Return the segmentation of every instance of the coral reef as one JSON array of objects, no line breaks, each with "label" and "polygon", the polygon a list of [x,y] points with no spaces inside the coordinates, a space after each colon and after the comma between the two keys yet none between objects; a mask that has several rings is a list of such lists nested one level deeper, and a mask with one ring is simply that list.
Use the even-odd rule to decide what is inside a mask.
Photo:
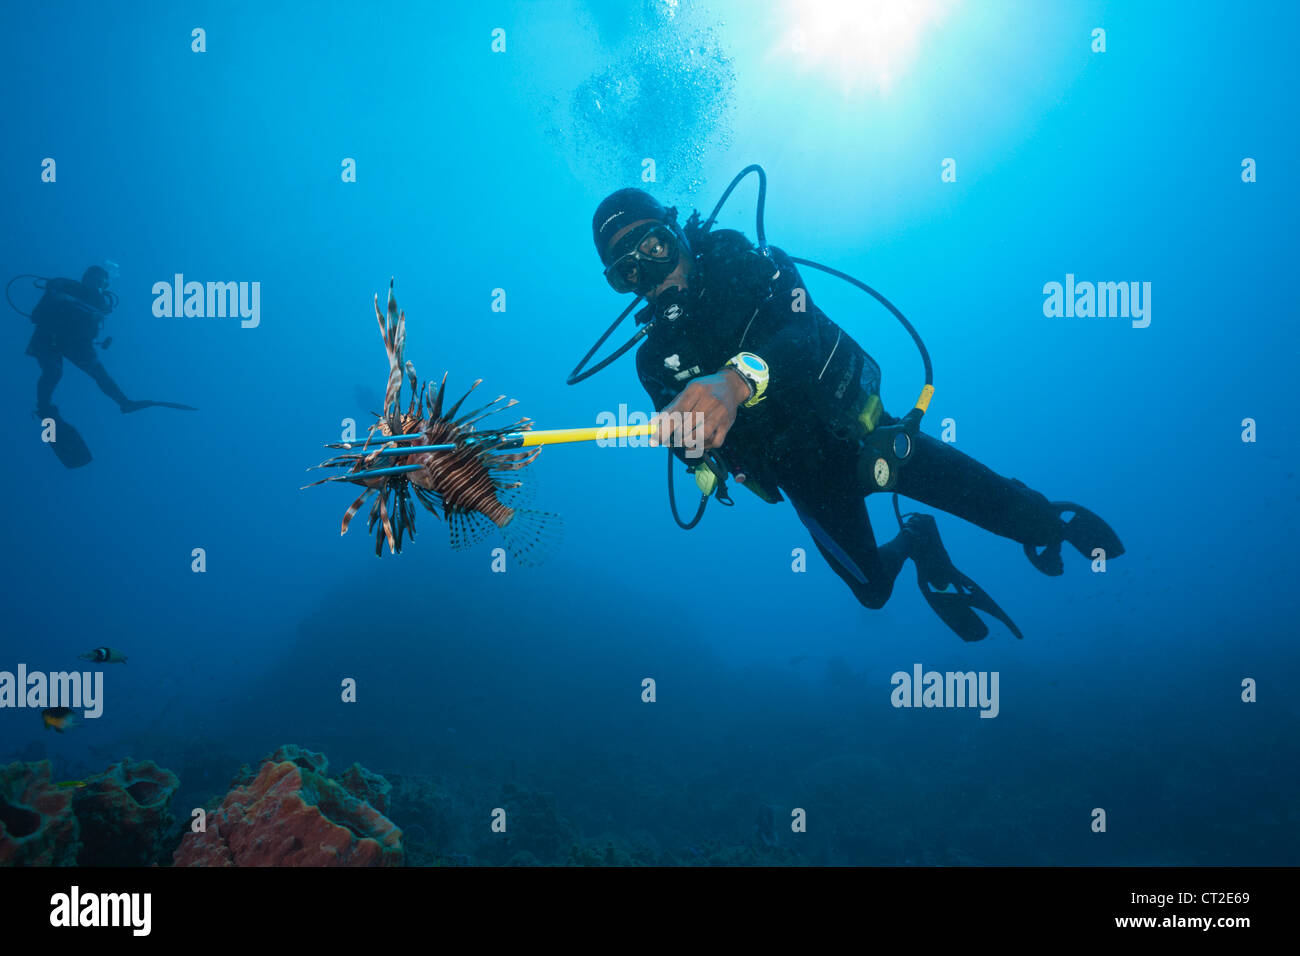
[{"label": "coral reef", "polygon": [[[821,864],[876,859],[915,865],[975,865],[981,863],[976,836],[962,814],[936,811],[925,831],[911,826],[912,793],[891,791],[884,783],[899,771],[875,756],[845,750],[799,766],[789,787],[737,776],[725,767],[693,779],[644,774],[618,754],[609,758],[593,787],[590,761],[559,771],[553,763],[519,779],[512,763],[504,786],[502,766],[471,767],[458,774],[376,773],[355,762],[332,778],[325,754],[288,744],[242,770],[213,796],[202,784],[191,787],[191,802],[177,804],[177,776],[149,761],[124,760],[78,784],[54,786],[48,761],[0,765],[0,864],[73,865],[144,865],[164,861],[197,866],[395,866],[756,866]],[[1036,809],[1010,777],[1005,785],[962,790],[965,806],[989,816],[1005,803],[1030,822]],[[191,833],[188,812],[177,822],[168,809],[202,804],[206,808],[205,832]],[[792,834],[788,815],[797,800],[817,821],[807,834]],[[507,832],[492,832],[488,812],[499,805],[507,811]],[[191,761],[202,777],[215,773],[217,766]],[[633,813],[624,796],[631,789],[639,796]],[[868,806],[855,799],[867,789],[875,795]],[[523,780],[543,780],[550,786],[536,787]]]},{"label": "coral reef", "polygon": [[51,767],[48,759],[37,762],[14,762],[0,769],[0,865],[73,865],[79,850],[79,825],[72,808],[72,792],[55,788],[51,780]]},{"label": "coral reef", "polygon": [[480,855],[493,864],[530,865],[562,862],[568,849],[578,842],[578,831],[569,821],[559,816],[554,795],[535,791],[508,782],[502,789],[499,805],[506,811],[506,833],[486,835],[480,846]]},{"label": "coral reef", "polygon": [[[375,807],[347,790],[343,784],[324,775],[329,765],[323,755],[291,746],[281,747],[265,761],[254,779],[231,790],[215,813],[208,816],[204,832],[186,834],[173,858],[177,866],[390,866],[403,864],[402,832]],[[373,774],[358,767],[352,778],[382,791]]]},{"label": "coral reef", "polygon": [[85,781],[85,785],[73,791],[73,810],[80,823],[84,846],[78,861],[81,865],[98,866],[148,865],[156,861],[174,821],[168,806],[180,783],[176,775],[148,760],[135,762],[127,758]]},{"label": "coral reef", "polygon": [[214,793],[214,788],[222,787],[216,795],[219,800],[231,788],[221,785],[228,781],[233,770],[239,767],[244,759],[236,752],[229,750],[226,742],[206,734],[194,734],[183,740],[173,741],[170,747],[158,748],[166,755],[166,759],[155,753],[153,759],[172,770],[180,778],[181,784],[172,803],[177,812],[183,807],[187,809],[204,804]]},{"label": "coral reef", "polygon": [[386,816],[389,812],[389,802],[392,785],[385,777],[367,770],[355,761],[339,778],[343,787],[354,796],[366,802]]},{"label": "coral reef", "polygon": [[264,764],[267,760],[278,763],[287,761],[295,764],[305,770],[312,771],[321,775],[328,775],[328,758],[322,753],[305,749],[293,744],[287,744],[279,747],[271,754],[263,760]]},{"label": "coral reef", "polygon": [[466,822],[471,811],[469,807],[481,804],[482,800],[468,795],[454,796],[442,781],[427,775],[388,773],[386,777],[392,787],[390,795],[391,817],[402,829],[407,864],[413,866],[459,866],[472,865],[472,858],[465,852],[472,847]]}]

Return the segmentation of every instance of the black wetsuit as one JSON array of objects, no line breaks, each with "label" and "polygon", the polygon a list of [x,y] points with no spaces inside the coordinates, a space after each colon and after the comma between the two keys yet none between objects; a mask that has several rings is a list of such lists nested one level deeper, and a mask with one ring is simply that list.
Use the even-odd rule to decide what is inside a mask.
[{"label": "black wetsuit", "polygon": [[[694,265],[686,314],[672,323],[660,317],[637,352],[638,374],[657,411],[668,405],[694,376],[715,374],[739,351],[753,352],[766,361],[771,372],[765,398],[752,408],[741,407],[721,451],[730,471],[771,492],[778,487],[792,503],[826,559],[866,607],[880,608],[888,599],[908,549],[903,535],[878,548],[865,505],[866,488],[858,476],[859,442],[866,431],[855,422],[880,387],[880,368],[858,344],[814,305],[792,260],[781,250],[770,246],[771,259],[765,258],[738,231],[722,230],[693,238]],[[910,461],[902,469],[897,492],[1024,544],[1044,545],[1060,521],[1046,498],[1017,481],[1002,477],[950,445],[921,433]],[[883,412],[877,425],[897,421]]]},{"label": "black wetsuit", "polygon": [[67,358],[93,378],[102,390],[121,405],[129,401],[112,380],[95,352],[94,341],[104,318],[112,309],[112,304],[107,296],[77,280],[65,278],[52,278],[47,281],[44,293],[31,314],[36,327],[25,352],[37,359],[42,371],[37,387],[38,410],[51,410],[53,392],[62,375],[63,359]]}]

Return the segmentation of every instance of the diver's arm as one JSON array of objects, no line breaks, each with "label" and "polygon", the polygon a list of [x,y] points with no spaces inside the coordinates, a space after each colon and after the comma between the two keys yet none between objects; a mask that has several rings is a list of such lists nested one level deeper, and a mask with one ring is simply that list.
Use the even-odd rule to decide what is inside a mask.
[{"label": "diver's arm", "polygon": [[657,429],[651,440],[652,445],[689,442],[688,449],[693,450],[718,448],[725,442],[726,436],[735,421],[739,406],[751,396],[751,387],[745,379],[732,369],[725,369],[717,373],[693,379],[669,405],[657,417]]},{"label": "diver's arm", "polygon": [[50,301],[64,304],[80,311],[90,313],[101,318],[108,315],[111,309],[103,298],[89,291],[78,281],[64,278],[53,278],[46,283],[45,295]]},{"label": "diver's arm", "polygon": [[728,367],[719,372],[719,376],[728,376],[732,381],[733,388],[737,389],[737,397],[736,402],[738,407],[745,404],[753,397],[754,389],[750,382],[734,368]]},{"label": "diver's arm", "polygon": [[[737,407],[750,397],[750,386],[741,375],[730,369],[692,379],[684,388],[675,380],[667,380],[668,373],[657,367],[645,351],[637,351],[638,375],[656,410],[654,421],[658,427],[651,439],[651,445],[667,445],[678,458],[689,465],[697,458],[701,446],[712,449],[721,445],[735,420]],[[691,425],[688,433],[682,434],[682,424]]]},{"label": "diver's arm", "polygon": [[772,253],[780,270],[768,296],[760,303],[737,349],[759,355],[769,367],[769,380],[765,395],[776,400],[791,399],[815,381],[826,367],[831,347],[823,343],[819,330],[834,325],[811,300],[797,268],[783,251],[773,248]]},{"label": "diver's arm", "polygon": [[770,313],[760,329],[761,334],[747,337],[742,350],[758,355],[769,367],[769,381],[764,397],[779,401],[805,388],[816,379],[827,358],[821,351],[813,308],[803,313],[781,314],[787,304],[775,298],[764,307]]},{"label": "diver's arm", "polygon": [[64,278],[53,278],[47,281],[45,289],[47,295],[68,301],[75,305],[80,306],[87,304],[84,298],[85,290],[81,283],[75,280]]}]

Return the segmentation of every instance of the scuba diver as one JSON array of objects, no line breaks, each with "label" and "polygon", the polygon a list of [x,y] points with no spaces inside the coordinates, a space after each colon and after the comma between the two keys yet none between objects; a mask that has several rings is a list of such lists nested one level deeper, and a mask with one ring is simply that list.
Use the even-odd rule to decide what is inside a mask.
[{"label": "scuba diver", "polygon": [[61,461],[69,468],[79,467],[91,461],[90,452],[78,432],[62,418],[52,400],[54,390],[63,375],[63,364],[65,357],[92,378],[103,392],[115,402],[124,414],[150,407],[163,407],[190,410],[194,407],[176,403],[129,399],[113,379],[95,352],[95,344],[107,349],[112,337],[95,342],[105,319],[118,304],[117,296],[109,290],[110,278],[108,270],[94,264],[85,270],[81,280],[23,275],[10,280],[6,290],[19,278],[31,278],[36,287],[43,289],[43,294],[31,313],[25,313],[10,299],[10,305],[36,325],[25,352],[38,360],[41,372],[37,385],[36,418],[54,420],[57,434],[51,444]]},{"label": "scuba diver", "polygon": [[[911,324],[882,296],[851,277],[767,245],[761,220],[767,179],[759,166],[751,166],[737,176],[707,222],[696,211],[682,227],[676,213],[640,189],[619,189],[600,203],[593,218],[593,237],[608,282],[617,292],[639,295],[571,374],[570,385],[600,370],[644,338],[636,356],[638,374],[656,409],[653,443],[666,445],[692,468],[703,495],[695,523],[712,489],[725,504],[725,479],[729,475],[770,504],[788,498],[825,559],[867,609],[883,608],[906,560],[912,559],[923,596],[940,618],[965,641],[979,641],[989,633],[977,610],[1001,620],[1018,639],[1022,635],[1012,620],[984,590],[954,566],[942,542],[933,515],[899,511],[899,494],[1021,543],[1029,560],[1045,575],[1063,574],[1062,541],[1091,559],[1099,547],[1107,559],[1125,550],[1114,532],[1095,514],[1070,502],[1054,502],[1019,481],[1001,476],[949,444],[919,432],[917,427],[932,392],[929,356]],[[912,334],[925,362],[928,381],[916,408],[902,419],[889,415],[880,399],[881,370],[871,356],[813,303],[795,263],[814,266],[859,286],[887,306]],[[711,228],[719,210],[739,181],[751,170],[760,174],[757,248],[740,231]],[[875,491],[893,491],[899,534],[878,546],[864,500]],[[586,373],[582,367],[642,297],[649,304],[637,313],[638,332],[624,347]],[[682,451],[686,420],[702,423],[692,439],[710,452],[692,463]]]}]

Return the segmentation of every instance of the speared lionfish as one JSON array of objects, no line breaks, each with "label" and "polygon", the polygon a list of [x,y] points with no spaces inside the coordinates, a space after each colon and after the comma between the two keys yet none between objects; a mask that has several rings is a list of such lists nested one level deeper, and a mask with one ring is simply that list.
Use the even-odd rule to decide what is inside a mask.
[{"label": "speared lionfish", "polygon": [[[447,520],[452,548],[465,549],[479,542],[494,526],[501,530],[508,551],[523,564],[540,563],[559,532],[559,515],[517,508],[521,482],[507,477],[535,461],[541,446],[522,452],[504,451],[522,446],[522,433],[533,428],[526,417],[503,429],[479,432],[473,427],[485,417],[518,404],[502,395],[477,410],[457,417],[462,405],[482,380],[476,380],[462,398],[444,410],[446,373],[435,390],[429,382],[419,386],[414,365],[404,359],[405,313],[398,311],[391,279],[385,316],[375,295],[374,308],[390,365],[383,411],[363,442],[338,443],[325,446],[348,451],[315,467],[347,468],[349,472],[306,485],[345,480],[366,487],[342,518],[341,534],[371,495],[378,492],[371,506],[368,530],[375,531],[376,555],[381,555],[385,539],[392,553],[400,553],[404,536],[415,538],[415,497],[429,511]],[[406,412],[399,411],[404,377],[411,393]]]}]

